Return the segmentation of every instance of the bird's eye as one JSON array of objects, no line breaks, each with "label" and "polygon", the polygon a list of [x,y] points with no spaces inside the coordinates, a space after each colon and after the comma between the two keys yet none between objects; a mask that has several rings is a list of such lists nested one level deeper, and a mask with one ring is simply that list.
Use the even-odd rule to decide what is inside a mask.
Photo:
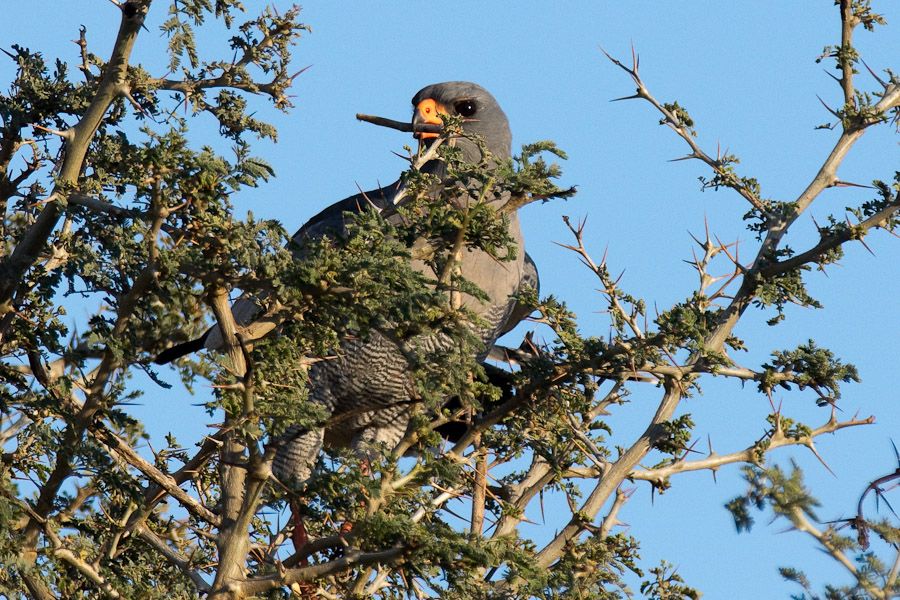
[{"label": "bird's eye", "polygon": [[467,118],[472,117],[476,113],[477,109],[476,103],[472,100],[462,100],[457,102],[453,105],[456,112],[460,115]]}]

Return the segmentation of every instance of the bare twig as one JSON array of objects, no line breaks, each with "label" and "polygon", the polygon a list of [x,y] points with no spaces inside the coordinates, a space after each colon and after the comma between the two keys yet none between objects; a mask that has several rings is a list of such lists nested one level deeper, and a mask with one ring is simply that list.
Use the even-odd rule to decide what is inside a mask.
[{"label": "bare twig", "polygon": [[416,133],[414,132],[429,133],[441,133],[443,129],[443,125],[438,124],[422,123],[415,127],[409,122],[399,121],[377,116],[357,113],[356,118],[361,121],[398,130],[403,132]]},{"label": "bare twig", "polygon": [[603,521],[597,534],[600,538],[604,538],[610,535],[613,527],[623,524],[618,519],[618,514],[621,509],[634,493],[634,489],[628,490],[623,490],[620,486],[616,491],[616,496],[614,502]]}]

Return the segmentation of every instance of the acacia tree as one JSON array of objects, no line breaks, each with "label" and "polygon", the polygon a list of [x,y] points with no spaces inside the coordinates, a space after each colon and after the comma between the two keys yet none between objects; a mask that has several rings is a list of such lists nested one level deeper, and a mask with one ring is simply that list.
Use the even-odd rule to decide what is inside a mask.
[{"label": "acacia tree", "polygon": [[[640,591],[652,598],[697,598],[667,564],[647,570],[638,557],[638,540],[614,530],[629,494],[623,483],[640,479],[663,491],[682,473],[744,463],[750,490],[729,504],[739,527],[749,527],[754,504],[787,518],[857,577],[855,586],[829,589],[829,598],[897,596],[896,566],[886,566],[867,548],[871,532],[896,545],[897,528],[860,513],[851,523],[856,537],[815,521],[814,503],[799,474],[764,468],[769,451],[794,444],[814,448],[815,437],[871,421],[835,418],[841,383],[857,379],[856,370],[813,343],[774,352],[765,365],[739,365],[733,354],[744,346],[732,331],[750,305],[769,307],[778,322],[787,303],[817,306],[803,284],[806,272],[839,260],[842,247],[878,228],[893,230],[900,205],[900,181],[874,183],[874,199],[820,225],[818,241],[804,249],[789,249],[782,240],[825,189],[841,184],[836,169],[865,130],[898,118],[900,83],[890,73],[873,92],[857,90],[853,31],[882,21],[864,2],[840,1],[841,39],[825,53],[835,63],[845,103],[833,111],[840,134],[831,153],[801,195],[789,203],[765,199],[756,180],[737,173],[735,155],[711,155],[695,141],[694,124],[683,106],[657,101],[632,64],[612,58],[638,85],[634,99],[646,100],[709,172],[703,187],[732,190],[748,204],[746,220],[758,243],[749,263],[707,234],[693,260],[700,281],[693,295],[648,323],[647,303],[628,294],[582,244],[583,225],[571,224],[573,249],[605,291],[613,334],[606,339],[582,336],[563,302],[522,292],[552,341],[506,351],[513,369],[480,368],[458,311],[408,267],[410,256],[447,264],[459,241],[492,249],[509,243],[496,213],[461,214],[440,199],[463,186],[477,197],[497,188],[524,203],[566,194],[550,182],[560,171],[539,157],[552,143],[530,145],[510,164],[466,164],[449,149],[441,153],[453,174],[439,190],[416,169],[424,157],[411,154],[406,226],[394,228],[373,212],[363,213],[340,242],[311,244],[303,260],[293,260],[279,223],[235,218],[229,198],[273,174],[265,162],[251,155],[247,137],[276,135],[273,128],[250,115],[255,95],[287,111],[291,48],[303,30],[297,7],[280,14],[273,9],[238,26],[238,3],[174,2],[162,28],[170,37],[170,74],[153,74],[128,61],[152,0],[123,2],[118,37],[108,61],[91,54],[87,31],[80,32],[81,61],[74,73],[21,46],[6,49],[19,70],[6,95],[1,96],[0,183],[5,244],[0,272],[0,335],[2,394],[0,527],[1,591],[11,597],[283,597],[287,595],[494,597],[621,597],[627,593],[622,572],[649,573]],[[399,338],[437,329],[455,335],[458,352],[412,364],[423,398],[402,442],[361,470],[357,456],[330,448],[311,479],[296,486],[272,480],[273,441],[287,425],[322,423],[315,406],[305,402],[304,364],[326,355],[343,335],[387,328]],[[709,375],[750,382],[771,399],[773,389],[811,390],[828,415],[818,427],[804,426],[773,408],[765,435],[750,446],[695,459],[691,417],[678,409]],[[208,402],[214,429],[198,431],[195,445],[152,439],[152,455],[139,452],[145,429],[128,412],[129,401],[162,388],[136,390],[128,375],[142,370],[158,381],[151,359],[172,343],[196,336],[210,325],[210,315],[231,342],[222,356],[196,356],[177,365],[186,384],[211,379],[217,391]],[[630,410],[625,398],[638,387],[659,390],[657,410],[638,438],[614,448],[605,414]],[[235,289],[263,298],[276,331],[257,344],[244,344],[227,305]],[[564,496],[572,513],[549,540],[530,540],[519,534],[525,510],[546,491]],[[214,17],[232,29],[233,60],[199,62],[191,29]],[[230,158],[191,145],[188,112],[212,114],[235,152]],[[304,515],[311,541],[295,552],[288,541],[293,524],[282,516],[290,502]],[[86,297],[98,306],[90,319],[75,321],[64,312],[74,297]],[[463,423],[448,445],[439,434],[450,420]],[[801,571],[784,571],[815,596]],[[873,482],[877,492],[890,475]]]}]

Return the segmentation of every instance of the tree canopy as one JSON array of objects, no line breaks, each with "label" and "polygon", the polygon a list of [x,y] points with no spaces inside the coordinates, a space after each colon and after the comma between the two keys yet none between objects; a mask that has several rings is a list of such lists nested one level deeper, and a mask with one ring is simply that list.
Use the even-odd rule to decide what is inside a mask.
[{"label": "tree canopy", "polygon": [[[0,447],[1,592],[11,597],[273,598],[290,596],[618,598],[631,594],[630,580],[650,599],[699,597],[671,564],[642,561],[639,540],[619,527],[621,511],[641,482],[662,494],[689,472],[743,468],[748,490],[728,503],[738,530],[747,530],[762,511],[806,535],[850,575],[822,593],[797,564],[782,571],[808,598],[887,598],[897,596],[897,523],[862,509],[843,521],[823,522],[800,470],[769,465],[769,453],[791,445],[816,452],[816,438],[872,422],[839,412],[842,385],[859,380],[858,369],[812,339],[792,348],[766,348],[769,357],[759,365],[746,361],[736,327],[749,310],[763,309],[771,326],[789,317],[788,306],[819,307],[808,287],[808,276],[840,261],[846,246],[895,229],[900,208],[900,173],[870,183],[870,198],[840,214],[821,208],[812,240],[786,238],[827,189],[857,185],[840,179],[838,169],[865,131],[897,124],[900,83],[892,73],[869,70],[853,46],[857,29],[875,30],[884,20],[864,1],[837,2],[840,36],[820,57],[841,89],[843,103],[829,108],[835,139],[819,170],[793,199],[771,199],[729,151],[700,144],[688,108],[656,96],[634,57],[607,56],[637,90],[627,99],[644,104],[704,170],[701,189],[727,191],[744,205],[749,244],[722,243],[711,231],[694,237],[695,290],[670,308],[655,307],[628,289],[616,266],[587,249],[584,221],[568,218],[569,248],[602,293],[609,324],[603,334],[581,331],[561,289],[520,293],[541,333],[496,350],[506,360],[481,367],[474,360],[477,344],[463,325],[473,317],[449,303],[440,279],[428,282],[409,267],[411,257],[449,266],[462,244],[492,251],[509,246],[501,215],[487,208],[470,212],[445,200],[463,190],[476,199],[497,192],[511,194],[517,207],[572,196],[557,163],[566,154],[545,140],[525,144],[509,162],[466,161],[449,147],[439,153],[450,175],[439,188],[419,170],[424,157],[409,149],[404,224],[391,226],[376,210],[361,213],[338,242],[313,242],[296,260],[281,222],[237,215],[232,200],[275,174],[251,144],[278,134],[256,111],[262,101],[283,112],[292,108],[293,51],[307,30],[298,7],[268,8],[251,17],[238,2],[173,2],[164,22],[147,19],[152,0],[117,3],[122,19],[109,57],[93,53],[93,31],[77,30],[80,60],[72,66],[18,43],[3,49],[17,74],[0,97],[0,196],[4,245],[0,266]],[[271,478],[272,442],[289,425],[321,422],[318,406],[306,401],[305,365],[330,355],[341,338],[377,330],[405,340],[424,330],[453,335],[454,351],[411,362],[422,399],[402,441],[366,466],[347,449],[326,448],[312,478],[288,486]],[[214,322],[225,332],[225,352],[196,354],[177,363],[178,376],[191,389],[211,382],[213,392],[203,398],[210,420],[191,440],[152,436],[129,409],[138,398],[161,397],[171,384],[152,360],[165,348],[201,334]],[[732,379],[757,390],[772,408],[757,439],[749,446],[708,453],[684,403],[714,378]],[[238,292],[264,299],[280,325],[258,344],[244,344],[228,306]],[[155,73],[130,59],[136,39],[157,27],[168,39],[168,72]],[[527,535],[521,526],[546,495],[560,500],[552,534]],[[636,436],[622,443],[607,416],[647,413],[630,399],[637,393],[655,403]],[[230,49],[216,60],[202,59],[194,29],[223,24]],[[782,390],[820,406],[821,417],[809,425],[795,418],[776,400]],[[290,543],[289,505],[304,515],[311,541],[296,551]],[[203,147],[192,138],[196,121],[213,117],[224,144]],[[868,493],[880,496],[898,474],[875,472]],[[464,425],[450,442],[440,432],[451,420]]]}]

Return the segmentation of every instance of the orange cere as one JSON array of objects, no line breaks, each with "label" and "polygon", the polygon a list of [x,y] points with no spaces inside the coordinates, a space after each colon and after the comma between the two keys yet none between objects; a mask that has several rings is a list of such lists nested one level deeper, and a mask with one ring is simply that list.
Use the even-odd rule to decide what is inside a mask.
[{"label": "orange cere", "polygon": [[[416,124],[426,123],[439,125],[443,123],[438,114],[448,114],[446,110],[433,99],[429,98],[420,102],[416,107],[413,122]],[[414,137],[419,140],[438,137],[439,133],[425,132],[414,132]]]}]

